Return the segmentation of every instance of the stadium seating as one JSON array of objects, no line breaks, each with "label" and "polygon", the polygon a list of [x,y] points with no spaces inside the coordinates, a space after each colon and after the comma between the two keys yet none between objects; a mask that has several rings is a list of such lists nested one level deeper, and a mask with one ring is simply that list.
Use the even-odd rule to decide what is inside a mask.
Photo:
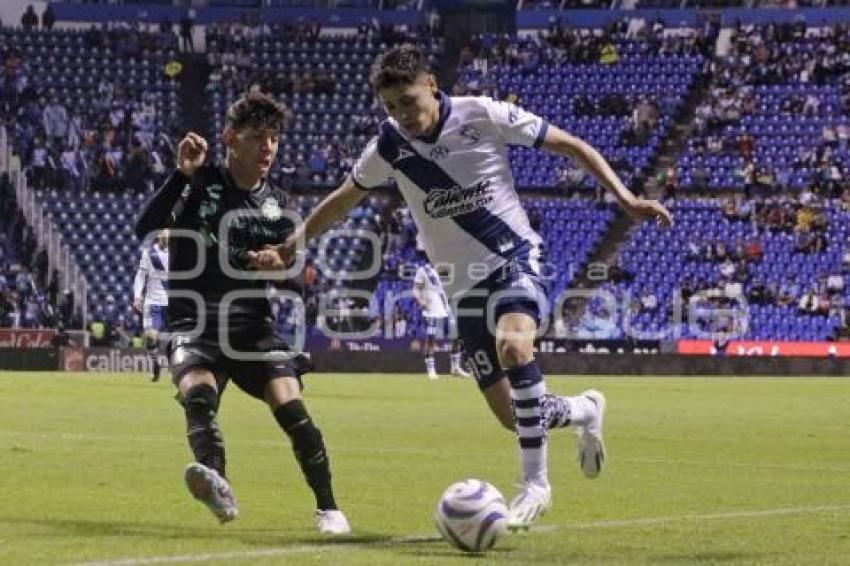
[{"label": "stadium seating", "polygon": [[[279,101],[293,112],[293,119],[282,136],[279,151],[279,162],[293,166],[306,163],[314,151],[325,151],[330,146],[352,146],[349,155],[356,156],[369,139],[370,135],[352,133],[354,118],[373,115],[376,110],[373,93],[369,83],[369,69],[374,58],[389,46],[377,38],[350,35],[330,36],[323,35],[314,40],[283,41],[265,34],[248,42],[247,50],[253,70],[262,77],[301,77],[307,72],[312,78],[327,77],[330,82],[324,88],[310,89],[306,92],[298,92],[291,83],[279,93]],[[211,95],[212,132],[223,131],[223,117],[227,106],[251,84],[220,82],[211,82],[208,89]],[[327,188],[337,185],[344,173],[338,160],[330,160],[325,168],[311,170],[306,183],[315,188]],[[441,50],[440,42],[434,42],[427,46],[431,63],[435,62]],[[209,43],[209,50],[221,56],[219,43],[213,37]],[[219,157],[223,156],[223,149],[220,145],[215,149]],[[261,85],[265,81],[255,78]]]},{"label": "stadium seating", "polygon": [[[485,73],[471,66],[461,72],[461,81],[466,84],[492,86],[497,98],[516,97],[523,107],[544,117],[552,123],[584,139],[599,149],[609,161],[626,163],[619,171],[627,185],[633,180],[635,169],[645,172],[672,122],[673,115],[686,96],[702,63],[702,55],[661,55],[653,53],[645,41],[620,39],[616,45],[620,62],[611,65],[566,63],[550,60],[544,50],[539,66],[530,71],[519,65],[494,65]],[[672,104],[666,113],[662,112],[655,129],[650,132],[646,145],[624,145],[622,138],[628,115],[579,115],[576,111],[576,99],[581,96],[596,101],[609,94],[622,94],[632,106],[642,97],[659,100],[664,96],[670,96]],[[510,154],[514,175],[520,188],[553,189],[558,183],[557,171],[567,163],[564,159],[525,148],[512,148]],[[536,43],[527,40],[517,40],[519,50],[537,51]],[[585,187],[591,188],[596,185],[589,179]]]},{"label": "stadium seating", "polygon": [[[744,332],[743,337],[757,339],[824,340],[835,335],[840,318],[834,314],[813,315],[800,313],[799,300],[804,291],[823,284],[823,278],[833,275],[842,275],[842,256],[844,244],[850,231],[850,215],[830,204],[825,208],[827,249],[819,253],[802,253],[795,249],[793,236],[785,231],[773,231],[760,227],[754,228],[750,221],[730,221],[724,217],[720,199],[680,199],[669,203],[678,223],[668,231],[651,224],[645,224],[635,229],[621,255],[622,267],[634,275],[634,280],[603,287],[627,302],[622,305],[625,312],[630,298],[639,299],[642,292],[649,289],[657,296],[659,306],[656,310],[629,317],[629,326],[643,332],[657,333],[666,331],[668,338],[678,331],[684,337],[703,337],[710,329],[702,326],[695,320],[689,325],[686,305],[683,319],[678,321],[671,317],[671,309],[686,279],[709,296],[730,296],[730,289],[723,281],[734,284],[736,276],[724,278],[719,260],[709,261],[689,255],[689,244],[722,243],[731,251],[739,242],[759,241],[764,254],[760,261],[744,262],[748,270],[741,289],[745,296],[751,292],[756,281],[762,281],[767,289],[780,290],[783,285],[793,285],[793,302],[785,306],[749,302],[749,327],[736,329]],[[850,295],[847,289],[831,297],[846,303]],[[622,337],[622,328],[617,328],[611,337]]]},{"label": "stadium seating", "polygon": [[[752,135],[754,146],[753,163],[756,169],[771,170],[776,181],[772,188],[779,190],[790,189],[798,191],[816,181],[816,169],[797,160],[806,152],[814,150],[823,143],[823,130],[825,126],[849,125],[850,121],[842,112],[840,90],[836,76],[825,76],[820,85],[817,81],[802,82],[796,77],[777,84],[763,84],[767,81],[756,82],[756,77],[739,72],[747,81],[741,86],[753,89],[756,105],[753,114],[742,112],[738,120],[721,126],[720,131],[710,127],[690,139],[686,150],[679,159],[677,170],[680,187],[688,189],[743,189],[746,181],[742,173],[746,158],[737,148],[737,140],[744,134]],[[793,55],[818,58],[822,40],[810,36],[805,39],[789,39],[784,42],[777,42],[776,55],[771,62]],[[810,113],[802,112],[803,100],[812,96],[817,102],[817,110]],[[723,149],[716,152],[707,151],[708,139],[713,136],[719,137]],[[838,162],[846,161],[850,154],[845,143],[833,156]],[[800,101],[799,108],[792,110],[789,103],[795,98]],[[705,182],[695,177],[696,170],[701,170]]]}]

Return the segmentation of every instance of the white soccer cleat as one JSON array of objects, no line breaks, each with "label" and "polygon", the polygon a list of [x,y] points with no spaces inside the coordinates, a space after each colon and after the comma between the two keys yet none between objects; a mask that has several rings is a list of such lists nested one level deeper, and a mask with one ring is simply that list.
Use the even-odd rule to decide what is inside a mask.
[{"label": "white soccer cleat", "polygon": [[436,380],[439,379],[439,375],[435,372],[433,372],[429,371],[427,374],[428,379],[432,380]]},{"label": "white soccer cleat", "polygon": [[606,401],[604,396],[601,392],[594,390],[588,390],[579,394],[596,407],[593,415],[584,426],[577,427],[576,432],[578,436],[578,458],[582,472],[587,478],[596,478],[600,473],[604,464],[606,454],[602,431],[606,407]]},{"label": "white soccer cleat", "polygon": [[351,533],[351,528],[347,519],[341,510],[316,510],[315,518],[318,529],[321,534],[334,535],[342,535]]},{"label": "white soccer cleat", "polygon": [[512,530],[527,529],[543,514],[551,507],[551,489],[548,483],[544,485],[534,482],[526,482],[511,502],[508,508],[508,528]]},{"label": "white soccer cleat", "polygon": [[452,369],[451,374],[454,376],[461,378],[469,378],[471,377],[471,373],[466,371],[461,367],[457,367]]},{"label": "white soccer cleat", "polygon": [[222,524],[234,520],[238,514],[238,508],[231,488],[227,480],[220,476],[217,471],[197,462],[187,466],[185,473],[185,481],[188,488],[193,497],[205,504]]}]

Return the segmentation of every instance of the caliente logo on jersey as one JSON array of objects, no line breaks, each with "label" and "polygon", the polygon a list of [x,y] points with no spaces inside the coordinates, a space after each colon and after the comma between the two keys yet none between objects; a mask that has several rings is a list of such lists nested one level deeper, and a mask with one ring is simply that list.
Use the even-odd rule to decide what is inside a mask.
[{"label": "caliente logo on jersey", "polygon": [[491,202],[493,198],[490,179],[486,179],[466,188],[455,185],[449,188],[433,188],[429,190],[424,206],[425,211],[433,218],[440,218],[448,216],[455,216],[471,212],[485,206]]}]

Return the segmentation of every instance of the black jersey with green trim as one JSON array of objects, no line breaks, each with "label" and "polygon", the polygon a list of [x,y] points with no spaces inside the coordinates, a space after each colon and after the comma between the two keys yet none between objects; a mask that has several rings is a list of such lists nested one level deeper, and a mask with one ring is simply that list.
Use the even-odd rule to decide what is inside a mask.
[{"label": "black jersey with green trim", "polygon": [[247,252],[284,241],[294,228],[293,215],[287,211],[289,198],[283,190],[264,181],[258,188],[249,191],[238,187],[229,172],[223,166],[202,166],[189,179],[177,170],[144,206],[136,225],[137,236],[143,238],[152,232],[166,228],[170,229],[168,325],[170,329],[194,327],[199,319],[198,299],[202,300],[207,332],[215,331],[219,324],[226,322],[234,329],[269,319],[273,316],[267,293],[268,283],[259,272],[248,269]]}]

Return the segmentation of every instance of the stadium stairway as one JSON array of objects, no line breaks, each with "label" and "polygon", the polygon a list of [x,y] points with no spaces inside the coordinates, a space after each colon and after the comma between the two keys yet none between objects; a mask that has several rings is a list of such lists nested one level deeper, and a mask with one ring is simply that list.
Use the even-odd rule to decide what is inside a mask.
[{"label": "stadium stairway", "polygon": [[209,127],[208,118],[205,113],[206,103],[206,87],[208,83],[211,69],[207,62],[205,53],[180,53],[180,61],[183,67],[180,77],[180,87],[179,92],[181,107],[184,113],[184,128],[188,131],[193,131],[201,134],[209,140]]}]

